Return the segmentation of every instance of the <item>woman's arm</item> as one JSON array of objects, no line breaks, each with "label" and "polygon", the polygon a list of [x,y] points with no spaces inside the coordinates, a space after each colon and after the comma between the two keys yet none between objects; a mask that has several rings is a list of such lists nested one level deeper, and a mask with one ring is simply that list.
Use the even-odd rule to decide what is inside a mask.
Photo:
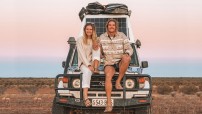
[{"label": "woman's arm", "polygon": [[83,48],[82,42],[83,40],[82,39],[78,39],[77,44],[78,58],[82,61],[80,62],[87,66],[90,66],[91,65],[89,61],[87,59],[85,55],[85,50]]},{"label": "woman's arm", "polygon": [[98,40],[93,40],[93,50],[98,50],[99,48]]}]

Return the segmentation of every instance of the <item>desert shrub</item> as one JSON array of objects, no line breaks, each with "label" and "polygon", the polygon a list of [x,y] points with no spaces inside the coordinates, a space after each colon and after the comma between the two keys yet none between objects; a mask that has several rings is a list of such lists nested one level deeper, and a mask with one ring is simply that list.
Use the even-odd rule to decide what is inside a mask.
[{"label": "desert shrub", "polygon": [[174,97],[176,96],[176,92],[171,92],[171,96]]},{"label": "desert shrub", "polygon": [[37,87],[33,86],[32,86],[28,88],[28,92],[30,92],[32,94],[36,94],[36,91],[39,89]]},{"label": "desert shrub", "polygon": [[182,87],[180,91],[185,94],[190,94],[188,95],[194,94],[200,90],[194,85],[192,84],[190,85],[186,85]]},{"label": "desert shrub", "polygon": [[32,94],[36,94],[36,91],[39,89],[35,86],[21,86],[18,88],[22,91],[20,92],[28,92]]},{"label": "desert shrub", "polygon": [[174,91],[178,91],[179,89],[179,85],[174,85],[173,88]]},{"label": "desert shrub", "polygon": [[202,84],[200,85],[199,86],[199,90],[202,91]]},{"label": "desert shrub", "polygon": [[157,91],[159,94],[163,94],[163,95],[167,94],[171,94],[169,93],[172,92],[172,88],[168,85],[166,84],[164,85],[160,85],[157,87]]},{"label": "desert shrub", "polygon": [[53,83],[50,87],[51,89],[55,88],[55,85]]},{"label": "desert shrub", "polygon": [[26,92],[26,88],[21,86],[19,87],[18,88],[22,91],[20,92],[24,92],[22,93]]},{"label": "desert shrub", "polygon": [[4,93],[6,90],[6,88],[2,86],[0,86],[0,94],[4,94]]},{"label": "desert shrub", "polygon": [[198,97],[202,96],[202,92],[196,92],[196,94]]}]

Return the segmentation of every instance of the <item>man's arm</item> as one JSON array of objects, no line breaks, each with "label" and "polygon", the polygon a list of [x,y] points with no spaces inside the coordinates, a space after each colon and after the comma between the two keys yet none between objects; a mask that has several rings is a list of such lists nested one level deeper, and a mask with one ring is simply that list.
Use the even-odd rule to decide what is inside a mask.
[{"label": "man's arm", "polygon": [[130,57],[133,53],[133,49],[130,44],[129,39],[130,38],[126,38],[128,37],[123,33],[122,32],[123,44],[124,48],[123,46],[124,50],[124,53],[129,55]]},{"label": "man's arm", "polygon": [[100,49],[101,57],[102,58],[104,58],[104,54],[101,41],[100,37],[99,36],[97,42]]}]

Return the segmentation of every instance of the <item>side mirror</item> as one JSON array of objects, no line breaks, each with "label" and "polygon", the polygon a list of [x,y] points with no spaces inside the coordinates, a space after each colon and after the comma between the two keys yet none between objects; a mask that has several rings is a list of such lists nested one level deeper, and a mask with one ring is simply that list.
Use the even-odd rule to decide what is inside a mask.
[{"label": "side mirror", "polygon": [[75,48],[76,44],[76,41],[74,37],[69,37],[68,41],[67,41],[70,46],[70,48]]},{"label": "side mirror", "polygon": [[142,68],[148,68],[148,61],[142,61],[141,64]]},{"label": "side mirror", "polygon": [[66,64],[66,61],[63,61],[62,63],[62,67],[65,68]]},{"label": "side mirror", "polygon": [[141,44],[140,40],[138,38],[135,43],[136,47],[139,48],[140,48]]}]

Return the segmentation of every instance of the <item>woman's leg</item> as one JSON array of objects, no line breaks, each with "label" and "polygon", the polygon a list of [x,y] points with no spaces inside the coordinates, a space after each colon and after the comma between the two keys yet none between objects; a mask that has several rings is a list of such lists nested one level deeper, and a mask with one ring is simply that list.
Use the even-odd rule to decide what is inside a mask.
[{"label": "woman's leg", "polygon": [[93,64],[94,69],[94,73],[97,73],[95,74],[99,73],[98,69],[100,58],[100,48],[97,50],[93,50],[92,54]]},{"label": "woman's leg", "polygon": [[90,88],[90,84],[92,73],[92,72],[87,66],[83,65],[81,65],[80,69],[83,74],[82,77],[82,88]]},{"label": "woman's leg", "polygon": [[90,106],[91,104],[90,100],[88,98],[88,88],[90,88],[90,82],[92,74],[92,73],[89,68],[84,65],[83,64],[80,68],[83,73],[82,77],[82,81],[83,95],[83,99],[86,106]]},{"label": "woman's leg", "polygon": [[99,62],[96,58],[95,60],[93,60],[94,73],[95,74],[99,74],[98,65],[99,67]]},{"label": "woman's leg", "polygon": [[83,88],[83,100],[86,107],[88,107],[92,105],[90,100],[88,98],[88,88]]},{"label": "woman's leg", "polygon": [[83,97],[85,101],[88,97],[88,88],[83,88]]}]

